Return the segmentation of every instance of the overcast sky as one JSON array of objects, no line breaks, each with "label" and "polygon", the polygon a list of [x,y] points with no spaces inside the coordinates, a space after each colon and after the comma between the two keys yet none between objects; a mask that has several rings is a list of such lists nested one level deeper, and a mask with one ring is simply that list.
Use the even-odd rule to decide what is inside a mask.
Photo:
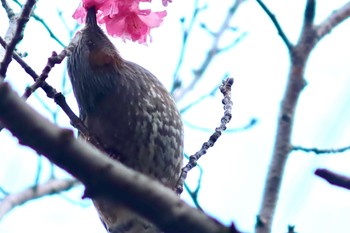
[{"label": "overcast sky", "polygon": [[[227,73],[235,78],[233,89],[233,117],[229,128],[244,127],[253,117],[259,121],[255,126],[243,132],[224,134],[217,143],[199,162],[204,169],[203,182],[199,196],[199,201],[204,210],[225,223],[234,221],[242,231],[253,232],[256,216],[259,210],[265,178],[273,147],[277,115],[285,88],[289,65],[287,50],[269,19],[255,1],[249,0],[242,5],[230,24],[238,31],[225,33],[220,44],[223,48],[245,31],[248,35],[235,47],[215,58],[202,80],[190,94],[178,104],[180,108],[212,90]],[[348,120],[350,116],[350,71],[349,67],[350,55],[350,22],[348,19],[321,41],[310,57],[305,75],[308,84],[302,92],[297,110],[292,140],[293,144],[307,147],[336,148],[349,145],[350,127]],[[334,187],[312,174],[317,167],[324,167],[350,176],[350,152],[337,155],[317,155],[293,152],[289,158],[272,232],[286,232],[288,225],[296,225],[296,232],[347,232],[350,213],[350,191]],[[36,232],[41,233],[75,232],[94,233],[104,233],[103,228],[89,200],[80,200],[83,188],[77,188],[67,193],[30,202],[11,211],[0,223],[0,233]],[[168,14],[163,25],[152,33],[153,42],[147,46],[112,39],[123,57],[138,63],[151,71],[170,89],[182,42],[182,29],[179,19],[186,16],[185,24],[187,28],[193,9],[193,1],[174,0],[167,8]],[[6,130],[0,133],[0,186],[13,194],[33,184],[37,170],[38,156],[30,149],[18,146],[17,141]],[[180,75],[186,84],[191,79],[193,70],[199,67],[212,43],[212,37],[200,27],[199,23],[205,23],[209,29],[216,31],[221,24],[232,1],[221,0],[219,5],[214,1],[199,1],[202,6],[208,3],[208,8],[201,12],[189,37],[189,43]],[[19,51],[29,53],[25,59],[37,73],[41,72],[51,51],[61,51],[62,47],[50,38],[44,27],[32,18],[25,31],[25,37],[18,47]],[[71,0],[69,4],[64,1],[39,1],[35,13],[42,18],[64,44],[69,44],[69,34],[57,12],[62,10],[62,17],[70,29],[74,28],[75,23],[71,17],[79,1]],[[305,1],[277,0],[264,1],[275,14],[290,40],[295,43],[300,32]],[[214,129],[219,123],[222,115],[221,96],[218,91],[214,97],[210,97],[183,115],[184,121],[196,126]],[[49,119],[64,127],[70,127],[66,116],[60,111],[56,118],[40,103],[42,99],[53,112],[58,108],[40,90],[27,101]],[[198,150],[211,133],[186,125],[185,134],[185,152],[191,154]],[[20,94],[32,81],[14,61],[10,66],[7,79]],[[346,1],[317,0],[316,22],[320,22],[334,10],[343,5]],[[64,65],[53,68],[48,81],[58,89],[62,91],[62,79],[65,72]],[[5,11],[0,9],[0,35],[5,35],[8,26]],[[50,173],[50,164],[43,158],[41,181],[46,181]],[[70,104],[77,110],[71,91],[69,81],[63,85]],[[198,178],[198,169],[188,176],[188,183],[194,188]],[[59,177],[68,176],[56,167],[55,174]],[[192,204],[190,198],[184,193],[183,198]]]}]

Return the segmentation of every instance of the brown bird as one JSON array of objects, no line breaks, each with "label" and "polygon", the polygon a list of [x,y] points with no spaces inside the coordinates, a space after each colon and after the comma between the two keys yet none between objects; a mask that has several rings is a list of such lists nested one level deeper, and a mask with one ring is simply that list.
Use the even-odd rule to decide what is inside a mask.
[{"label": "brown bird", "polygon": [[[106,152],[127,166],[158,180],[169,188],[173,188],[179,175],[182,163],[183,143],[183,127],[180,115],[173,99],[166,89],[152,73],[137,64],[124,60],[119,54],[115,47],[97,24],[95,8],[90,8],[87,14],[86,25],[81,32],[81,36],[68,61],[68,71],[76,99],[79,107],[80,117],[88,128],[89,132],[101,142]],[[156,233],[161,232],[156,227],[131,211],[124,207],[122,203],[108,201],[100,198],[92,200],[108,233]]]}]

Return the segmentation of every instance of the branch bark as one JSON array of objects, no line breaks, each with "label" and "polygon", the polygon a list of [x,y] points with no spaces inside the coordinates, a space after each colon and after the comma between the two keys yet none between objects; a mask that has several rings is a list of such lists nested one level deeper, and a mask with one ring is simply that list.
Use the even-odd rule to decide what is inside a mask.
[{"label": "branch bark", "polygon": [[[306,4],[304,15],[304,21],[300,37],[296,45],[290,45],[291,47],[286,43],[289,52],[289,56],[291,63],[291,68],[288,77],[287,87],[282,102],[277,125],[276,139],[271,162],[268,170],[262,202],[258,216],[255,231],[257,233],[270,233],[272,229],[272,225],[275,211],[278,201],[280,189],[287,160],[288,156],[292,149],[291,142],[291,138],[296,107],[302,90],[305,85],[304,74],[309,56],[311,52],[322,38],[329,32],[350,16],[350,3],[346,4],[341,8],[335,12],[319,25],[314,25],[314,20],[316,4],[314,0],[308,0]],[[285,39],[282,35],[282,40],[285,41]],[[275,21],[272,22],[276,25]]]},{"label": "branch bark", "polygon": [[17,44],[23,37],[23,32],[27,22],[29,21],[29,18],[33,8],[36,3],[36,0],[27,0],[26,4],[23,6],[21,14],[17,21],[16,29],[13,37],[9,43],[5,53],[2,61],[0,64],[0,79],[5,79],[5,75],[8,67],[12,59],[12,54]]},{"label": "branch bark", "polygon": [[86,186],[85,196],[92,197],[101,196],[122,202],[131,209],[155,224],[162,230],[168,233],[195,233],[238,232],[234,226],[226,227],[217,221],[201,212],[185,204],[174,192],[155,181],[135,171],[124,166],[118,162],[112,159],[92,146],[79,139],[75,139],[71,130],[66,129],[62,129],[54,125],[37,113],[19,97],[11,89],[8,84],[0,81],[0,119],[3,123],[19,140],[21,144],[29,146],[80,180]]},{"label": "branch bark", "polygon": [[350,190],[350,177],[338,174],[329,170],[325,169],[317,169],[314,174],[324,179],[331,184],[336,186],[344,188]]},{"label": "branch bark", "polygon": [[29,201],[40,198],[47,195],[56,194],[70,189],[79,182],[77,180],[71,179],[49,179],[46,183],[35,185],[17,193],[7,195],[0,203],[0,220],[8,213],[16,207],[21,205]]}]

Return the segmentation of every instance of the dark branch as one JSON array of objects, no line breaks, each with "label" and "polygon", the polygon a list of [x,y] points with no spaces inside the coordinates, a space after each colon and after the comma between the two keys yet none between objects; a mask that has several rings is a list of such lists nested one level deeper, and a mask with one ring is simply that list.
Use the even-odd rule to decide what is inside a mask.
[{"label": "dark branch", "polygon": [[[52,31],[45,21],[40,17],[34,13],[32,13],[31,16],[37,21],[41,23],[48,32],[51,38],[53,39],[59,44],[63,47],[65,47],[64,43],[60,40],[58,38]],[[13,0],[13,2],[14,2],[21,7],[24,5],[22,4],[18,1],[17,0]]]},{"label": "dark branch", "polygon": [[16,94],[7,83],[0,83],[0,119],[4,124],[19,140],[21,144],[29,146],[80,180],[86,187],[85,195],[93,198],[102,197],[120,202],[141,216],[154,223],[162,230],[169,233],[197,233],[238,232],[233,225],[227,228],[217,221],[201,212],[185,204],[175,193],[158,182],[144,175],[126,167],[117,161],[81,140],[75,139],[71,130],[66,129],[62,129],[51,123],[40,115],[21,99]]},{"label": "dark branch", "polygon": [[234,81],[233,78],[229,78],[222,82],[224,83],[220,86],[220,90],[224,96],[222,102],[224,105],[224,115],[221,119],[221,123],[219,127],[215,129],[215,133],[212,134],[207,142],[203,143],[202,148],[197,152],[193,155],[190,156],[189,161],[186,166],[182,168],[180,176],[175,187],[176,193],[181,194],[183,190],[183,186],[188,172],[196,166],[198,160],[202,155],[206,154],[207,150],[214,145],[218,138],[221,136],[222,132],[226,130],[226,126],[230,121],[232,116],[231,111],[232,111],[231,90],[232,85]]},{"label": "dark branch", "polygon": [[[72,125],[76,128],[84,135],[89,135],[88,131],[83,123],[75,114],[71,109],[67,103],[62,93],[59,93],[51,86],[45,81],[45,78],[42,78],[42,80],[37,82],[40,76],[15,52],[12,53],[13,57],[21,66],[26,72],[26,73],[30,75],[36,83],[34,85],[42,88],[45,92],[48,97],[54,99],[55,103],[60,106],[69,118]],[[98,146],[100,144],[92,137],[88,137],[94,145]],[[4,48],[8,47],[6,43],[0,36],[0,43]],[[32,93],[37,87],[32,86],[26,92]],[[65,49],[68,54],[73,45],[73,42]],[[23,98],[27,99],[26,98],[31,95],[28,93],[23,95]],[[4,128],[0,123],[0,131]],[[45,77],[45,74],[42,74],[42,77]],[[46,70],[46,75],[48,74]]]},{"label": "dark branch", "polygon": [[307,4],[305,8],[304,15],[304,24],[312,26],[314,21],[316,8],[316,1],[314,0],[307,0]]},{"label": "dark branch", "polygon": [[324,179],[331,184],[337,186],[350,190],[350,177],[349,177],[335,173],[326,169],[317,169],[314,174]]},{"label": "dark branch", "polygon": [[23,93],[23,98],[25,99],[29,98],[31,94],[37,90],[37,89],[43,85],[51,70],[56,64],[60,64],[67,55],[68,51],[65,49],[59,54],[55,53],[57,52],[52,52],[51,58],[50,56],[48,59],[48,61],[40,76],[36,79],[34,84],[26,89],[24,95]]},{"label": "dark branch", "polygon": [[286,46],[289,51],[291,51],[293,47],[293,46],[287,37],[285,33],[279,23],[275,16],[264,3],[260,0],[256,0],[261,7],[265,12],[271,20],[276,28],[278,32],[278,33],[282,39]]},{"label": "dark branch", "polygon": [[23,37],[24,27],[25,29],[26,24],[29,20],[30,15],[33,8],[36,2],[36,0],[28,0],[22,9],[22,11],[20,16],[17,21],[17,25],[14,36],[13,37],[9,43],[6,50],[4,57],[1,63],[0,64],[0,79],[4,79],[9,65],[12,59],[12,55],[17,44]]},{"label": "dark branch", "polygon": [[[13,52],[12,56],[21,66],[25,71],[28,74],[32,77],[34,81],[38,79],[39,77],[31,67],[15,52]],[[2,47],[6,49],[7,48],[7,44],[0,35],[0,43]]]}]

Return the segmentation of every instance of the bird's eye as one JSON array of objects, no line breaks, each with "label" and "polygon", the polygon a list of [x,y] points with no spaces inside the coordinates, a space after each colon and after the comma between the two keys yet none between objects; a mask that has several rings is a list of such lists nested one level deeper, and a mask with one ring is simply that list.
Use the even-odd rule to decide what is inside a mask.
[{"label": "bird's eye", "polygon": [[94,47],[95,47],[95,43],[91,40],[88,40],[87,44],[90,49]]}]

